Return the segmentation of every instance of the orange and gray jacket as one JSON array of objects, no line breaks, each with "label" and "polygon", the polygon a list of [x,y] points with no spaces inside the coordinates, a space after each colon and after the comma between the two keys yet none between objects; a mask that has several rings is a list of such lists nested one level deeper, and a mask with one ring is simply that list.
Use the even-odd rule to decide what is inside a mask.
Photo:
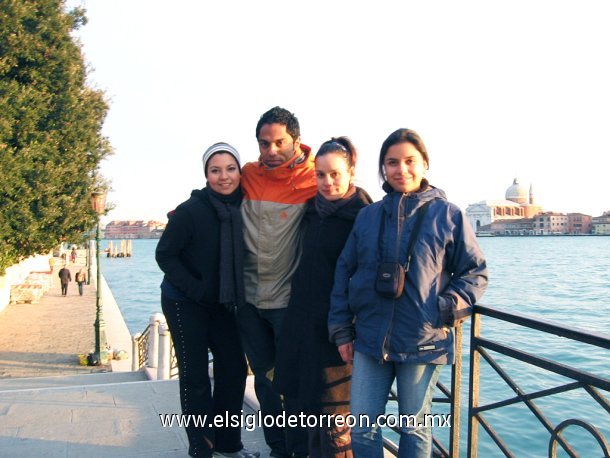
[{"label": "orange and gray jacket", "polygon": [[300,257],[301,221],[305,211],[307,200],[316,195],[316,186],[314,160],[309,147],[301,144],[302,154],[277,167],[268,168],[262,162],[245,164],[242,171],[242,185],[244,192],[244,198],[241,209],[243,218],[246,255],[244,266],[246,301],[262,309],[277,309],[287,307],[290,295],[290,283]]}]

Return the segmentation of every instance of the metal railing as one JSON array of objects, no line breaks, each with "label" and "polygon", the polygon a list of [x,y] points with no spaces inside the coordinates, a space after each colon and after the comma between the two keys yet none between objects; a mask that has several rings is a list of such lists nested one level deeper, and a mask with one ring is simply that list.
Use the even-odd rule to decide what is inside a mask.
[{"label": "metal railing", "polygon": [[[468,404],[466,445],[468,457],[476,458],[479,446],[479,425],[483,428],[499,451],[507,457],[516,456],[497,431],[488,413],[519,404],[524,404],[549,435],[548,456],[552,458],[556,457],[558,444],[571,458],[579,456],[565,437],[564,432],[571,427],[578,427],[589,433],[599,446],[601,453],[596,455],[610,458],[610,446],[600,429],[588,418],[564,418],[554,424],[543,412],[541,407],[535,401],[562,393],[579,390],[589,396],[608,416],[597,418],[598,424],[605,425],[610,424],[610,403],[602,391],[610,392],[610,379],[587,372],[563,363],[518,349],[515,345],[507,345],[482,336],[482,316],[504,323],[510,323],[544,335],[559,336],[592,347],[610,350],[610,336],[560,325],[521,314],[504,312],[487,306],[475,305],[471,322],[469,382],[465,389],[469,395]],[[151,315],[151,322],[143,333],[134,336],[134,371],[143,368],[154,369],[151,378],[161,379],[178,378],[178,371],[174,348],[162,314]],[[459,457],[461,421],[462,338],[463,334],[462,328],[457,328],[455,332],[456,362],[451,368],[450,387],[437,383],[437,395],[432,402],[436,404],[448,404],[450,423],[448,444],[443,444],[437,437],[433,436],[433,456],[438,457]],[[529,393],[513,379],[491,352],[497,353],[510,360],[519,361],[540,370],[559,375],[571,381],[551,388],[537,389]],[[485,404],[480,402],[481,377],[481,357],[515,395]],[[398,445],[384,436],[384,446],[391,454],[398,455]],[[388,403],[397,403],[397,394],[391,390]],[[398,428],[388,428],[397,433]],[[502,423],[498,429],[502,430]]]},{"label": "metal railing", "polygon": [[[587,394],[610,416],[610,404],[600,390],[610,392],[610,380],[559,362],[521,350],[512,345],[504,344],[482,337],[482,317],[484,316],[547,334],[558,336],[599,348],[610,350],[610,336],[581,330],[564,326],[516,313],[509,313],[488,307],[476,305],[472,317],[470,347],[470,365],[468,423],[468,457],[477,458],[479,425],[484,429],[500,451],[507,457],[516,456],[485,415],[490,412],[520,403],[522,402],[549,434],[548,457],[556,457],[558,443],[570,457],[580,456],[567,441],[563,434],[568,427],[577,426],[590,433],[600,447],[602,454],[592,452],[592,456],[610,457],[610,450],[603,434],[593,423],[591,419],[575,418],[565,418],[555,425],[543,411],[540,405],[534,402],[550,396],[577,390]],[[490,352],[499,354],[571,380],[554,387],[528,392],[513,379]],[[481,367],[481,356],[516,395],[487,404],[480,403]],[[610,418],[596,418],[598,424],[607,425]],[[590,413],[582,410],[583,417]],[[558,412],[554,410],[553,415],[558,416]]]},{"label": "metal railing", "polygon": [[156,313],[150,316],[149,324],[143,332],[137,334],[132,337],[132,371],[145,370],[149,379],[162,380],[166,380],[173,379],[178,377],[178,370],[175,350],[167,324],[164,315],[160,313]]}]

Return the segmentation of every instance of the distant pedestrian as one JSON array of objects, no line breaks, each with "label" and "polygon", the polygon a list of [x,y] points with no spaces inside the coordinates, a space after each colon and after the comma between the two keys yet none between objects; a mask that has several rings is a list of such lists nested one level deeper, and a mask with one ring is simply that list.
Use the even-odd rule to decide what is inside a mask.
[{"label": "distant pedestrian", "polygon": [[83,286],[86,281],[86,274],[83,269],[84,268],[80,268],[78,272],[76,273],[75,278],[76,283],[77,281],[79,294],[81,297],[83,294]]},{"label": "distant pedestrian", "polygon": [[70,270],[64,265],[59,271],[58,274],[61,284],[61,290],[62,296],[66,296],[69,282],[72,281],[71,274]]},{"label": "distant pedestrian", "polygon": [[70,254],[70,261],[75,264],[77,256],[77,252],[75,248],[73,247]]}]

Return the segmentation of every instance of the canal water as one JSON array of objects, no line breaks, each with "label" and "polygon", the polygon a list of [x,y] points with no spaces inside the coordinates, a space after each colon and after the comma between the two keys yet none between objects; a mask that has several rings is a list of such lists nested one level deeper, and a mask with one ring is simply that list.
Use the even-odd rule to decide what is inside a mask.
[{"label": "canal water", "polygon": [[[488,306],[590,331],[610,334],[610,237],[596,236],[549,236],[545,237],[487,237],[478,239],[487,259],[490,273],[490,285],[481,303]],[[161,311],[159,302],[161,274],[153,257],[157,240],[134,240],[132,258],[102,258],[102,271],[120,307],[130,332],[134,334],[146,328],[150,314]],[[524,351],[560,362],[610,379],[610,352],[502,323],[483,316],[482,334],[485,338],[512,345]],[[487,413],[486,417],[517,457],[548,457],[549,434],[523,403]],[[595,424],[610,441],[610,416],[581,389],[534,401],[554,426],[566,418],[581,418]],[[569,380],[537,368],[519,363],[501,355],[492,354],[516,383],[527,393],[566,384]],[[480,404],[494,402],[513,397],[514,393],[486,363],[481,363]],[[572,426],[565,434],[581,456],[603,456],[594,438],[580,428]],[[479,457],[503,456],[481,427],[479,433]],[[464,372],[463,385],[468,386],[468,339],[471,327],[467,323],[464,328]],[[462,437],[466,436],[466,420],[467,390],[463,390]],[[437,427],[435,434],[447,445],[446,430]],[[450,368],[444,368],[441,380],[448,384]],[[434,413],[443,413],[447,410],[437,403]],[[466,454],[464,442],[461,455]],[[558,456],[569,456],[559,451]]]}]

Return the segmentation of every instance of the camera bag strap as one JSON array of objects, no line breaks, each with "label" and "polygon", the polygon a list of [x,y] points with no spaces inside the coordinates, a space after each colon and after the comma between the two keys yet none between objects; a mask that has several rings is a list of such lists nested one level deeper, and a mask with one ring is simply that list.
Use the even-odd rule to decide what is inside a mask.
[{"label": "camera bag strap", "polygon": [[[409,272],[410,262],[415,242],[423,221],[423,219],[429,204],[436,199],[431,200],[426,202],[417,210],[417,216],[412,230],[410,236],[407,249],[407,255],[405,264],[403,267],[405,272]],[[384,232],[385,226],[385,217],[382,220],[378,237],[378,255],[381,256],[382,250],[382,240]]]},{"label": "camera bag strap", "polygon": [[428,206],[432,201],[437,199],[433,199],[423,204],[418,210],[417,218],[415,222],[414,226],[410,235],[407,251],[407,256],[405,266],[404,264],[405,273],[409,271],[412,254],[415,243],[416,238],[419,232]]}]

